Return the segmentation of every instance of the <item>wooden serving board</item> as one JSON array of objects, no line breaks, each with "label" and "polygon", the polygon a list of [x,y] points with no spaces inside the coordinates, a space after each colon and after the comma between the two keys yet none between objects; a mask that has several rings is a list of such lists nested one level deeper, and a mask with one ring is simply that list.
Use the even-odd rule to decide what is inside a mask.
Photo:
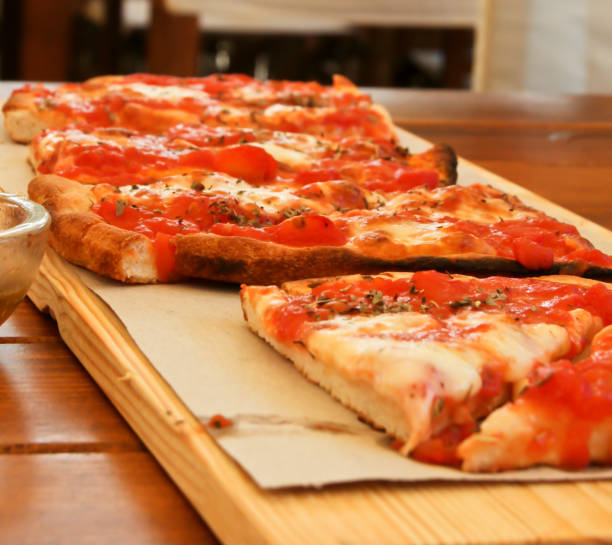
[{"label": "wooden serving board", "polygon": [[612,541],[612,482],[548,483],[530,484],[508,483],[485,484],[449,483],[408,484],[368,483],[332,486],[322,489],[297,489],[264,491],[220,448],[159,375],[131,338],[120,321],[107,305],[85,286],[78,277],[53,251],[49,249],[29,295],[39,309],[49,311],[57,321],[63,339],[221,540],[228,545],[257,544],[396,544],[591,543]]}]

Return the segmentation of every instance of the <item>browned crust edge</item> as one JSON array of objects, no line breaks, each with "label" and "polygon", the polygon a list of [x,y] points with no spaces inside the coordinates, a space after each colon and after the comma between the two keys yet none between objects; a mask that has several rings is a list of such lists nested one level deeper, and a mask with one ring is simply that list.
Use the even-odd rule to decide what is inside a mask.
[{"label": "browned crust edge", "polygon": [[448,272],[480,274],[511,274],[525,276],[552,274],[603,276],[612,276],[612,270],[577,262],[557,263],[550,269],[537,271],[529,270],[511,259],[478,254],[439,256],[420,256],[394,260],[367,256],[345,247],[292,247],[241,237],[225,237],[212,234],[199,233],[190,235],[180,235],[176,237],[176,260],[178,272],[185,276],[229,282],[255,284],[276,284],[299,279],[358,273],[369,274],[392,270],[411,271],[432,269]]},{"label": "browned crust edge", "polygon": [[457,169],[458,161],[455,151],[448,145],[443,143],[439,143],[434,145],[426,151],[412,156],[408,159],[408,164],[421,168],[433,167],[439,175],[439,186],[445,186],[454,185],[457,180]]},{"label": "browned crust edge", "polygon": [[91,210],[95,200],[90,191],[90,187],[55,175],[42,175],[34,178],[29,184],[28,192],[31,199],[43,205],[50,212],[52,219],[50,243],[60,256],[73,263],[105,276],[127,283],[149,283],[157,281],[153,248],[150,240],[144,235],[126,230],[109,224]]},{"label": "browned crust edge", "polygon": [[5,101],[2,108],[2,112],[5,114],[10,111],[17,109],[21,110],[26,109],[35,112],[36,108],[33,94],[23,91],[25,92],[12,93],[9,98]]},{"label": "browned crust edge", "polygon": [[50,121],[43,115],[39,112],[34,99],[34,95],[26,92],[20,92],[18,93],[13,93],[4,104],[2,110],[4,114],[6,130],[12,140],[21,143],[29,143],[37,133],[51,125]]}]

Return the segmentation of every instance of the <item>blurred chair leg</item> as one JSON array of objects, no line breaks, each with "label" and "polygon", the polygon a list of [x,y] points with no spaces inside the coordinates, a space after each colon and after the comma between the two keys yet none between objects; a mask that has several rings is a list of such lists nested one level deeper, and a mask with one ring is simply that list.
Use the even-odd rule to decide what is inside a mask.
[{"label": "blurred chair leg", "polygon": [[61,81],[68,78],[70,35],[70,23],[75,0],[22,0],[21,5],[22,12],[21,19],[20,54],[20,61],[19,78],[24,80]]},{"label": "blurred chair leg", "polygon": [[195,76],[197,72],[197,64],[200,38],[197,15],[184,15],[174,14],[166,10],[163,1],[155,1],[153,5],[152,18],[148,34],[148,70],[153,73],[167,74],[179,76]]},{"label": "blurred chair leg", "polygon": [[121,52],[121,8],[122,0],[105,0],[105,23],[102,30],[102,34],[97,53],[101,73],[117,73],[119,68],[119,59]]},{"label": "blurred chair leg", "polygon": [[399,33],[397,29],[393,28],[361,27],[357,30],[367,45],[367,52],[366,56],[363,60],[360,79],[370,86],[385,86],[389,87],[394,85],[394,74],[396,69],[398,40]]},{"label": "blurred chair leg", "polygon": [[445,67],[442,82],[444,88],[454,88],[458,89],[465,88],[467,81],[472,70],[473,56],[472,49],[474,41],[474,34],[472,29],[447,29],[443,35],[443,47],[445,54]]}]

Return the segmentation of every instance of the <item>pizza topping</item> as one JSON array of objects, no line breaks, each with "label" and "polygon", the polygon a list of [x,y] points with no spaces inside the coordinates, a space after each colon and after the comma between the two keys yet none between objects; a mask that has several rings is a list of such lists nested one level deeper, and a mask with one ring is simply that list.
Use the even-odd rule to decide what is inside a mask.
[{"label": "pizza topping", "polygon": [[102,196],[99,203],[91,209],[113,225],[141,233],[154,240],[159,232],[170,235],[206,232],[224,236],[242,236],[296,247],[317,245],[322,246],[338,246],[346,243],[346,236],[333,220],[310,211],[308,207],[288,208],[271,214],[255,203],[238,199],[234,196],[213,190],[207,190],[206,184],[193,182],[189,189],[178,186],[139,186],[117,193],[109,186],[96,185],[96,192]]},{"label": "pizza topping", "polygon": [[[494,277],[480,280],[472,279],[468,281],[452,278],[445,274],[432,271],[414,273],[410,279],[395,279],[382,276],[366,277],[361,280],[333,280],[318,284],[307,293],[291,297],[291,306],[303,309],[300,314],[305,322],[318,322],[330,320],[339,315],[374,315],[403,312],[417,312],[430,315],[438,320],[445,320],[453,315],[469,310],[491,313],[505,312],[513,321],[526,324],[545,323],[559,324],[571,331],[575,326],[575,309],[584,309],[604,323],[612,323],[612,292],[599,283],[589,288],[543,280],[529,280],[535,289],[529,289],[521,279]],[[454,333],[440,322],[440,326],[426,334],[441,340],[450,340]],[[280,338],[294,340],[295,328],[284,331],[282,318],[278,317]],[[583,349],[585,338],[571,339],[574,353]],[[295,315],[296,309],[289,311]]]},{"label": "pizza topping", "polygon": [[[51,99],[55,112],[53,125],[77,122],[98,127],[117,125],[159,133],[178,124],[188,122],[203,122],[209,125],[233,127],[261,127],[292,132],[304,132],[318,135],[324,133],[336,139],[351,135],[390,139],[394,135],[391,126],[372,106],[370,98],[360,92],[353,86],[325,87],[313,82],[303,83],[280,81],[259,82],[247,76],[232,75],[225,78],[214,75],[203,78],[176,78],[143,74],[118,77],[112,76],[94,78],[82,84],[65,84],[52,91],[26,87],[15,92],[29,92],[35,96],[40,113],[50,108],[47,99]],[[291,110],[291,116],[277,110],[277,106]]]},{"label": "pizza topping", "polygon": [[[593,266],[612,267],[612,257],[592,248],[591,244],[580,236],[575,227],[558,221],[512,199],[493,188],[474,185],[470,186],[450,186],[428,191],[424,189],[414,189],[388,200],[384,209],[374,211],[354,210],[346,213],[342,219],[352,244],[371,255],[398,259],[415,255],[452,256],[471,254],[495,256],[518,262],[526,268],[534,270],[549,268],[555,263],[580,262],[586,259]],[[487,201],[484,207],[477,202],[483,198]],[[448,213],[452,207],[453,215]]]},{"label": "pizza topping", "polygon": [[461,465],[462,460],[457,453],[457,448],[465,438],[469,437],[476,429],[475,423],[471,421],[464,424],[452,424],[446,427],[441,431],[435,434],[430,438],[418,444],[411,454],[413,458],[424,463],[428,463],[453,466],[457,467]]},{"label": "pizza topping", "polygon": [[457,452],[466,470],[493,471],[545,463],[573,470],[584,468],[591,462],[609,462],[612,415],[612,327],[608,326],[594,337],[588,357],[578,362],[573,362],[567,359],[540,363],[528,374],[527,387],[522,390],[516,400],[496,410],[483,421],[480,431],[467,439],[458,447]]},{"label": "pizza topping", "polygon": [[[472,441],[480,419],[511,398],[512,388],[527,379],[528,385],[516,402],[517,406],[536,396],[550,412],[549,419],[559,412],[563,433],[568,433],[566,413],[576,427],[577,438],[564,442],[561,466],[576,467],[589,461],[590,422],[612,418],[612,369],[600,373],[601,351],[610,351],[612,342],[594,342],[592,356],[584,363],[556,362],[581,352],[598,329],[611,322],[612,291],[600,283],[579,283],[530,278],[526,279],[494,277],[479,279],[426,271],[411,274],[393,273],[353,276],[283,284],[282,291],[274,287],[243,287],[243,298],[248,296],[264,331],[283,346],[293,346],[352,384],[368,382],[371,391],[403,414],[409,428],[398,422],[386,430],[400,438],[396,442],[401,453],[412,452],[417,460],[460,466],[464,461],[463,445]],[[551,441],[558,441],[554,426],[534,435],[532,450],[550,449]],[[593,369],[592,360],[598,363],[588,388],[573,376],[583,368]],[[560,408],[548,401],[547,396],[556,396]],[[586,423],[580,420],[582,411],[591,415]]]},{"label": "pizza topping", "polygon": [[161,282],[167,282],[171,277],[174,271],[176,265],[174,257],[175,248],[173,242],[173,236],[169,234],[160,231],[155,234],[154,244],[156,265],[158,277]]},{"label": "pizza topping", "polygon": [[[85,183],[108,183],[118,186],[152,182],[164,176],[201,171],[218,171],[243,180],[254,186],[264,186],[280,191],[291,186],[304,189],[296,194],[333,203],[336,209],[371,208],[383,205],[386,198],[378,193],[366,198],[363,191],[375,190],[394,194],[422,184],[432,187],[438,184],[439,173],[424,166],[416,169],[397,157],[365,162],[343,157],[339,159],[329,159],[324,156],[331,141],[320,141],[304,135],[266,131],[247,131],[240,129],[180,125],[169,130],[166,136],[149,135],[118,128],[110,128],[85,131],[74,128],[44,131],[32,141],[32,153],[38,172],[44,174],[53,173]],[[342,202],[344,197],[320,190],[313,182],[343,182],[342,192],[351,199],[348,203]]]},{"label": "pizza topping", "polygon": [[224,148],[215,155],[214,164],[217,170],[227,173],[235,177],[244,179],[251,184],[257,185],[272,180],[276,176],[277,166],[277,162],[271,155],[261,148],[250,145],[240,145],[242,146]]}]

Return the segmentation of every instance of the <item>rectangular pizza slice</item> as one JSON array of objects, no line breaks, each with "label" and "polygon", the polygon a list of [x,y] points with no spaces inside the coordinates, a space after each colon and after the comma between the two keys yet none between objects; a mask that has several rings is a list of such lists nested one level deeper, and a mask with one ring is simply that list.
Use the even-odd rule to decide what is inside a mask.
[{"label": "rectangular pizza slice", "polygon": [[[53,175],[38,176],[29,184],[29,197],[47,207],[52,216],[51,244],[65,259],[125,282],[155,282],[190,277],[241,283],[276,283],[313,276],[431,268],[459,271],[561,272],[577,274],[610,273],[612,258],[593,248],[575,229],[521,203],[518,199],[487,186],[447,186],[432,190],[417,188],[388,197],[343,181],[316,182],[317,191],[307,192],[304,186],[278,185],[253,185],[228,174],[196,171],[145,185],[113,186],[109,184],[88,185]],[[116,240],[137,241],[143,255],[121,256],[127,249]],[[96,234],[101,229],[115,237],[110,245]],[[130,271],[147,269],[147,275],[134,275]],[[128,269],[109,265],[130,262]],[[139,259],[148,265],[135,265]]]},{"label": "rectangular pizza slice", "polygon": [[345,181],[366,189],[386,193],[402,192],[416,186],[425,185],[430,188],[456,183],[456,155],[450,147],[440,144],[423,153],[413,154],[389,140],[348,138],[338,141],[306,134],[201,125],[179,125],[170,129],[163,135],[153,135],[117,127],[48,129],[35,136],[30,145],[30,161],[38,174],[55,174],[81,182],[93,184],[103,182],[118,186],[149,183],[170,175],[200,170],[223,172],[256,185],[275,185],[304,187],[307,192],[316,192],[318,182]]},{"label": "rectangular pizza slice", "polygon": [[101,76],[81,83],[64,84],[55,89],[49,89],[41,85],[27,85],[15,91],[3,107],[7,131],[15,141],[27,143],[43,128],[82,124],[95,127],[117,126],[158,134],[180,123],[202,123],[214,126],[264,128],[288,132],[300,132],[337,139],[352,136],[364,138],[394,138],[394,129],[388,114],[344,77],[337,75],[332,86],[323,86],[315,82],[261,81],[242,75],[213,75],[201,78],[182,78],[144,74],[133,74],[125,76]]},{"label": "rectangular pizza slice", "polygon": [[[480,420],[518,394],[517,406],[535,402],[544,407],[550,423],[560,403],[571,416],[557,421],[566,441],[574,441],[575,450],[584,451],[584,437],[594,437],[593,455],[581,461],[612,462],[612,436],[609,432],[612,417],[609,328],[605,337],[598,336],[590,359],[578,365],[578,372],[597,393],[568,386],[564,391],[576,397],[565,406],[559,399],[567,394],[541,390],[536,386],[524,391],[523,385],[543,369],[552,369],[552,381],[571,383],[562,374],[567,365],[557,361],[583,353],[597,332],[612,322],[612,286],[576,277],[516,278],[497,277],[481,278],[425,271],[413,273],[385,273],[373,276],[356,275],[292,282],[278,286],[243,286],[241,293],[244,314],[250,328],[290,360],[310,380],[318,384],[365,419],[395,438],[398,450],[424,461],[460,465],[469,470],[486,470],[522,466],[543,462],[567,467],[566,458],[553,456],[529,457],[524,440],[505,452],[533,417],[531,412],[503,407],[483,422],[481,433],[477,433]],[[574,435],[572,416],[587,417],[591,434]],[[607,351],[607,372],[593,371],[593,362],[598,362],[602,343]],[[504,458],[504,463],[477,463],[476,458],[494,458],[492,451]],[[515,421],[509,429],[502,416],[510,410]],[[487,447],[492,438],[495,447]]]}]

